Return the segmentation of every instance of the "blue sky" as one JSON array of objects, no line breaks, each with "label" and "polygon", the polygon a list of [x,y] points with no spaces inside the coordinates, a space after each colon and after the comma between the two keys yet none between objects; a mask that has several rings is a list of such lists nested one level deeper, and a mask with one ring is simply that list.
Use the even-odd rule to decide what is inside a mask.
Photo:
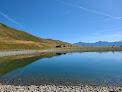
[{"label": "blue sky", "polygon": [[118,41],[122,40],[122,0],[1,0],[0,3],[0,22],[12,27],[18,29],[25,31],[36,36],[38,36],[42,38],[49,38],[63,41],[73,43],[80,41],[86,42],[107,41]]}]

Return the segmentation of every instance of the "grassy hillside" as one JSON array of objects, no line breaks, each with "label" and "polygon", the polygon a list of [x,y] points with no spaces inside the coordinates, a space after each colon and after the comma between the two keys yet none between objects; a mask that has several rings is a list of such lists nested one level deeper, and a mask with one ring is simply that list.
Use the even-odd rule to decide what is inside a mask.
[{"label": "grassy hillside", "polygon": [[46,49],[53,48],[57,45],[70,45],[70,43],[63,42],[58,40],[47,39],[43,39],[32,35],[26,32],[15,29],[8,26],[4,24],[0,23],[0,50],[3,49]]}]

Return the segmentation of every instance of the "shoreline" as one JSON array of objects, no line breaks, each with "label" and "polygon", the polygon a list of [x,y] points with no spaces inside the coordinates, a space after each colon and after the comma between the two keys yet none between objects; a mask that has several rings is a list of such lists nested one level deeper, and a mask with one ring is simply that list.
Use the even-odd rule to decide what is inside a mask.
[{"label": "shoreline", "polygon": [[41,50],[28,50],[20,51],[22,50],[18,51],[4,51],[0,52],[0,57],[12,56],[23,55],[32,54],[44,52],[105,52],[108,51],[106,52],[111,51],[111,52],[118,51],[122,51],[122,48],[102,48],[96,49],[92,48],[94,49],[90,48],[85,49],[87,48],[83,49],[55,49]]},{"label": "shoreline", "polygon": [[84,85],[80,86],[62,86],[48,85],[43,85],[37,86],[33,85],[29,86],[21,86],[7,85],[0,85],[0,91],[5,92],[15,92],[15,91],[19,92],[17,91],[22,92],[122,92],[122,87],[116,87],[114,86],[108,87],[104,86],[106,87],[100,86],[82,86]]},{"label": "shoreline", "polygon": [[[85,85],[87,86],[79,85],[74,86],[66,85],[68,86],[62,85],[38,85],[40,86],[36,85],[32,85],[28,86],[27,85],[21,86],[17,85],[19,86],[13,85],[9,85],[1,84],[0,82],[0,92],[122,92],[122,86],[104,86],[106,85],[102,86],[94,86],[94,85],[92,86],[88,85],[90,86]],[[0,52],[0,57],[3,56],[1,57],[7,56],[22,55],[31,54],[45,52],[60,52],[58,53],[65,52],[79,52],[77,51],[82,52],[94,52],[101,51],[99,52],[104,51],[112,51],[110,52],[114,51],[112,52],[117,51],[122,51],[122,47],[121,49],[119,48],[120,49],[116,48],[111,48],[109,49],[58,49],[42,50],[33,50],[17,51],[8,51]]]}]

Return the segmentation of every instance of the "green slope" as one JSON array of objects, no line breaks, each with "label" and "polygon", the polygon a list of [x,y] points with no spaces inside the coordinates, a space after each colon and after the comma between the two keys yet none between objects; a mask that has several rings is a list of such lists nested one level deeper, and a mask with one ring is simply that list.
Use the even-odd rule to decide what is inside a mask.
[{"label": "green slope", "polygon": [[0,49],[44,49],[53,48],[57,45],[70,45],[70,43],[63,42],[58,40],[46,39],[40,38],[32,35],[26,32],[12,28],[4,24],[0,23]]},{"label": "green slope", "polygon": [[32,35],[26,32],[15,29],[8,26],[4,24],[0,23],[0,36],[2,39],[6,39],[17,40],[32,41],[37,42],[48,42],[52,43],[50,42],[55,43],[53,42],[54,40],[47,39],[43,39]]}]

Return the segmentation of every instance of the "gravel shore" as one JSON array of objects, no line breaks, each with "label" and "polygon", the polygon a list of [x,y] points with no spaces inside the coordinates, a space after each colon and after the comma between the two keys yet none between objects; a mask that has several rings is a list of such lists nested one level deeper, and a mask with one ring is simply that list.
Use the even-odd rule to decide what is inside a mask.
[{"label": "gravel shore", "polygon": [[28,54],[32,54],[36,53],[45,52],[45,50],[26,50],[24,51],[4,51],[0,52],[0,57],[11,56],[24,55]]},{"label": "gravel shore", "polygon": [[6,85],[0,85],[0,92],[122,92],[122,87],[103,87],[97,86],[99,87],[85,86],[61,86],[49,85],[41,86],[43,85],[37,86],[32,85],[30,86],[20,86]]},{"label": "gravel shore", "polygon": [[0,53],[0,57],[11,56],[21,55],[30,54],[38,53],[45,52],[75,52],[79,51],[83,52],[87,51],[85,52],[99,51],[122,51],[122,48],[106,48],[108,49],[105,48],[103,49],[57,49],[43,50],[31,50],[17,51],[1,51]]}]

